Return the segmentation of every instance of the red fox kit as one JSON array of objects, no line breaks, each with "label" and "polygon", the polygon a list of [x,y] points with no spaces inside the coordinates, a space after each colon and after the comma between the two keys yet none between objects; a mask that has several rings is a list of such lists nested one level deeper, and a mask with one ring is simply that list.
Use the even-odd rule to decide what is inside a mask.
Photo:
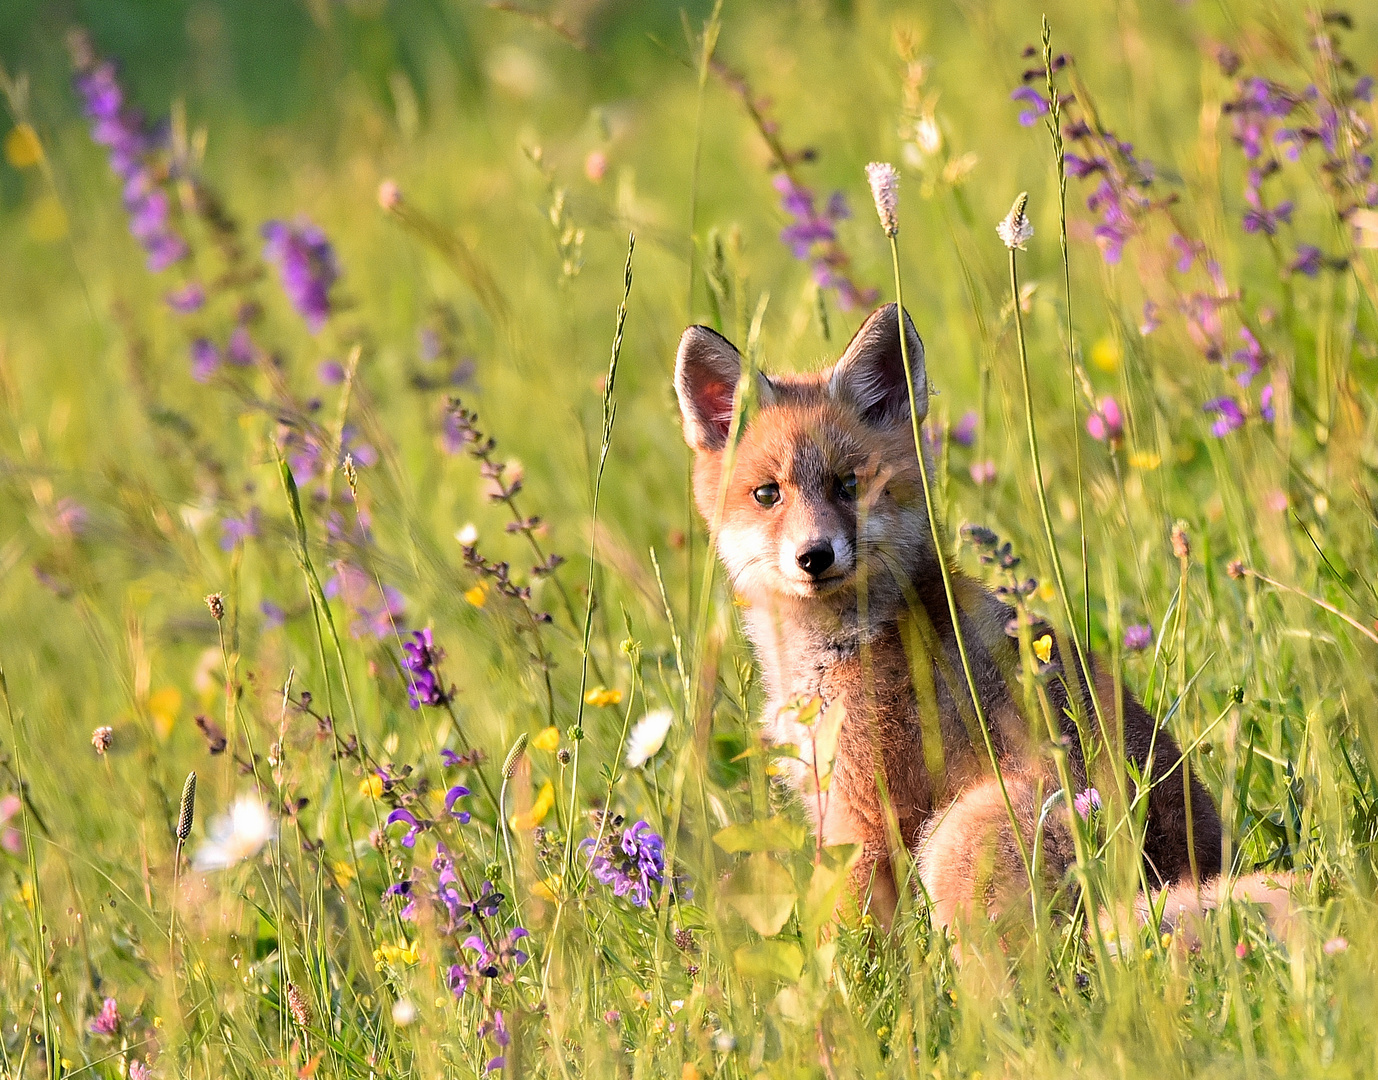
[{"label": "red fox kit", "polygon": [[[782,707],[800,695],[845,707],[829,796],[817,828],[824,843],[861,845],[855,889],[887,923],[897,898],[885,806],[888,799],[902,843],[913,853],[935,919],[946,925],[978,904],[995,913],[1029,889],[1022,856],[971,706],[930,526],[910,423],[910,396],[902,362],[896,305],[873,312],[832,368],[812,375],[760,375],[756,388],[760,407],[741,433],[730,476],[722,475],[742,360],[733,345],[709,328],[690,326],[679,344],[675,377],[686,439],[695,452],[694,485],[698,508],[715,531],[718,553],[745,608],[746,627],[765,676],[765,736],[778,743],[805,743]],[[1171,738],[1127,691],[1122,700],[1125,757],[1155,782],[1149,798],[1142,858],[1153,889],[1217,878],[1221,869],[1221,823],[1214,804]],[[991,592],[953,568],[953,587],[975,684],[1026,849],[1031,848],[1042,797],[1059,786],[1030,743],[1029,724],[1017,702],[1019,650],[1005,630],[1014,612]],[[1065,743],[1075,790],[1087,788],[1086,769],[1067,697],[1069,686],[1087,693],[1086,679],[1049,679],[1046,688]],[[1065,808],[1047,817],[1039,858],[1051,881],[1059,881],[1074,857]],[[928,391],[923,345],[906,313],[904,320],[920,422],[927,411]],[[1094,692],[1113,718],[1113,680],[1093,664]],[[1180,902],[1198,909],[1203,897],[1193,888]],[[1076,664],[1072,650],[1062,650],[1062,663]]]}]

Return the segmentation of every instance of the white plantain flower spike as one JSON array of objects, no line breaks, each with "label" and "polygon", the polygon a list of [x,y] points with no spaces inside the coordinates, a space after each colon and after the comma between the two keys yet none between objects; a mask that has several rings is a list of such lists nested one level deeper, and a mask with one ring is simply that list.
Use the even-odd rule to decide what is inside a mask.
[{"label": "white plantain flower spike", "polygon": [[646,713],[637,723],[628,736],[626,755],[626,763],[629,768],[638,768],[655,756],[663,746],[674,718],[672,711],[666,707]]},{"label": "white plantain flower spike", "polygon": [[866,173],[879,219],[887,236],[892,238],[897,235],[898,229],[897,215],[899,175],[894,166],[888,163],[873,162],[866,166]]},{"label": "white plantain flower spike", "polygon": [[1034,236],[1034,230],[1025,213],[1029,194],[1022,191],[1015,201],[1009,213],[996,227],[997,234],[1007,248],[1024,250],[1026,243]]}]

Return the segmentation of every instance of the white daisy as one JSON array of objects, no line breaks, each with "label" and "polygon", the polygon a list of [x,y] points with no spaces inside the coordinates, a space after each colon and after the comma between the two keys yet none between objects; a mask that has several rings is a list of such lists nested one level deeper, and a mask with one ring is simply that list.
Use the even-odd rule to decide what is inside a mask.
[{"label": "white daisy", "polygon": [[266,806],[253,795],[245,795],[237,799],[229,813],[216,818],[209,827],[209,838],[197,851],[193,859],[194,869],[201,871],[227,869],[256,854],[270,841],[276,838],[276,826]]}]

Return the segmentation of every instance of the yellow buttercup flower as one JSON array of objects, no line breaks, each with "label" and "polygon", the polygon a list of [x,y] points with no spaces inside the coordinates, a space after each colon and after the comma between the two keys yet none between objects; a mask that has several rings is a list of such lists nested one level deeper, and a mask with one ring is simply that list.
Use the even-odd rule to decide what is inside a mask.
[{"label": "yellow buttercup flower", "polygon": [[1051,657],[1052,643],[1052,636],[1046,634],[1032,642],[1032,647],[1035,655],[1041,663],[1048,663]]},{"label": "yellow buttercup flower", "polygon": [[381,777],[373,772],[360,781],[359,790],[361,795],[376,799],[383,795],[384,783]]},{"label": "yellow buttercup flower", "polygon": [[587,691],[584,698],[585,704],[599,708],[617,705],[622,701],[623,696],[621,691],[617,689],[598,688]]},{"label": "yellow buttercup flower", "polygon": [[538,897],[550,903],[558,902],[559,892],[562,887],[562,877],[558,874],[554,874],[544,879],[536,881],[531,888],[532,893]]},{"label": "yellow buttercup flower", "polygon": [[536,749],[552,752],[558,749],[560,741],[560,733],[558,728],[552,725],[542,730],[530,740],[530,746]]},{"label": "yellow buttercup flower", "polygon": [[383,943],[373,953],[376,969],[381,971],[386,964],[406,966],[415,965],[419,960],[419,952],[418,945],[414,942],[402,941],[396,944]]},{"label": "yellow buttercup flower", "polygon": [[484,582],[480,582],[473,587],[463,593],[463,597],[468,603],[477,608],[482,608],[486,603],[488,596],[488,585]]},{"label": "yellow buttercup flower", "polygon": [[346,885],[354,880],[355,876],[355,872],[351,864],[342,860],[335,860],[331,865],[332,871],[337,882],[342,886]]},{"label": "yellow buttercup flower", "polygon": [[542,786],[535,801],[529,811],[523,814],[515,814],[510,817],[509,824],[515,831],[529,831],[541,824],[554,806],[555,798],[553,784],[547,780]]},{"label": "yellow buttercup flower", "polygon": [[1118,370],[1121,360],[1121,351],[1119,345],[1112,337],[1100,338],[1091,348],[1091,360],[1094,366],[1105,372],[1112,373]]},{"label": "yellow buttercup flower", "polygon": [[1051,582],[1046,581],[1040,584],[1037,593],[1038,598],[1045,602],[1051,601],[1056,595],[1055,588]]}]

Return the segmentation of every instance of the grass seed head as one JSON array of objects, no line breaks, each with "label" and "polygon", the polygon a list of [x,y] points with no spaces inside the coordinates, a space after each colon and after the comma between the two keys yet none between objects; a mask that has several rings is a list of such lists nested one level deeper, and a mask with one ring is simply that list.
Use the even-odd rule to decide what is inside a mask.
[{"label": "grass seed head", "polygon": [[313,1012],[310,1004],[304,992],[294,982],[289,982],[287,986],[287,1002],[290,1013],[298,1026],[304,1029],[311,1025],[313,1018]]},{"label": "grass seed head", "polygon": [[504,779],[510,779],[525,752],[528,742],[528,736],[527,732],[521,732],[518,736],[509,751],[504,761],[502,769],[502,775]]},{"label": "grass seed head", "polygon": [[206,595],[205,602],[210,613],[214,619],[218,622],[224,618],[225,610],[223,594],[217,592]]},{"label": "grass seed head", "polygon": [[190,835],[193,825],[197,776],[194,770],[187,775],[182,792],[176,831],[177,839],[182,842],[186,841]]},{"label": "grass seed head", "polygon": [[101,756],[105,755],[110,748],[113,738],[113,730],[111,726],[105,725],[94,729],[91,739],[92,744],[97,754]]}]

